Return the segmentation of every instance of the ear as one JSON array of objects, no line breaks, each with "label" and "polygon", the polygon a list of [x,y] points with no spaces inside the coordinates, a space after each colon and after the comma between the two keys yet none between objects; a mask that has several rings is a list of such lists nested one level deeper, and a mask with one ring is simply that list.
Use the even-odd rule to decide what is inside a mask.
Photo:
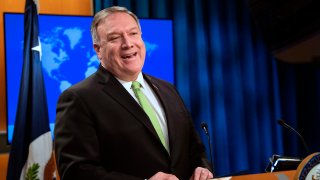
[{"label": "ear", "polygon": [[101,59],[101,47],[97,44],[93,44],[93,47],[98,57],[98,59]]}]

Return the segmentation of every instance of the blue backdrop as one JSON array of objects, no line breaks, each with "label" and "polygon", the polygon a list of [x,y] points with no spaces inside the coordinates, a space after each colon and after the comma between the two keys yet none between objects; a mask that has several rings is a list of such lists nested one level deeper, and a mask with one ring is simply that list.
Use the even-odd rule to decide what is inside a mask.
[{"label": "blue backdrop", "polygon": [[287,155],[304,157],[306,155],[301,144],[295,136],[277,125],[277,120],[282,118],[306,135],[307,143],[311,144],[311,151],[319,151],[320,142],[317,142],[320,136],[314,133],[319,124],[320,76],[319,68],[286,64],[273,59],[264,46],[263,39],[255,27],[245,0],[156,0],[95,0],[94,4],[95,12],[113,5],[125,6],[142,18],[168,18],[174,20],[175,61],[175,84],[194,118],[194,122],[205,144],[207,140],[199,125],[202,121],[206,121],[209,127],[213,149],[213,156],[216,175],[221,176],[239,172],[252,173],[263,172],[273,154]]}]

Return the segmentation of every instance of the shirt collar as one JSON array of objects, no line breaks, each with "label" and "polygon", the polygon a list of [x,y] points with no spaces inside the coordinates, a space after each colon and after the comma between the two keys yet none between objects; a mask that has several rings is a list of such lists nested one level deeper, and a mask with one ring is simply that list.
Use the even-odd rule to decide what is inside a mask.
[{"label": "shirt collar", "polygon": [[146,87],[145,83],[146,83],[141,72],[140,72],[136,80],[136,81],[140,83],[142,88],[145,88]]},{"label": "shirt collar", "polygon": [[[145,80],[144,80],[142,72],[141,71],[138,75],[137,79],[134,81],[138,81],[141,85],[143,89],[144,88],[146,87]],[[125,81],[120,79],[116,77],[115,78],[127,89],[131,89],[132,81]]]}]

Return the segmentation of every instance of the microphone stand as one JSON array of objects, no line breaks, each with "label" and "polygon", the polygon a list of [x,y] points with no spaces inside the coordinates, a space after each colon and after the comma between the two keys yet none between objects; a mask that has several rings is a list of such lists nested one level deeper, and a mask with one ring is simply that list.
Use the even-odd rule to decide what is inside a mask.
[{"label": "microphone stand", "polygon": [[212,148],[211,144],[210,137],[208,130],[208,126],[207,123],[203,122],[201,123],[201,127],[204,131],[207,137],[208,141],[209,148],[210,154],[210,159],[212,171],[213,175],[214,173],[214,166],[212,158]]}]

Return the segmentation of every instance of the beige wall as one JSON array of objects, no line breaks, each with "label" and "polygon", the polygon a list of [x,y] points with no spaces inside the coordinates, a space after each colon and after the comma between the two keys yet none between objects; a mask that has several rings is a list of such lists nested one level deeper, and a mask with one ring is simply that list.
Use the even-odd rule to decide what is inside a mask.
[{"label": "beige wall", "polygon": [[[24,12],[25,0],[0,0],[0,132],[6,132],[6,103],[5,80],[5,70],[4,47],[4,40],[3,19],[3,12],[16,12],[20,13]],[[93,9],[92,0],[39,0],[40,5],[39,14],[54,14],[75,15],[93,15]],[[8,154],[0,154],[0,180],[6,180],[6,175],[8,158]]]}]

